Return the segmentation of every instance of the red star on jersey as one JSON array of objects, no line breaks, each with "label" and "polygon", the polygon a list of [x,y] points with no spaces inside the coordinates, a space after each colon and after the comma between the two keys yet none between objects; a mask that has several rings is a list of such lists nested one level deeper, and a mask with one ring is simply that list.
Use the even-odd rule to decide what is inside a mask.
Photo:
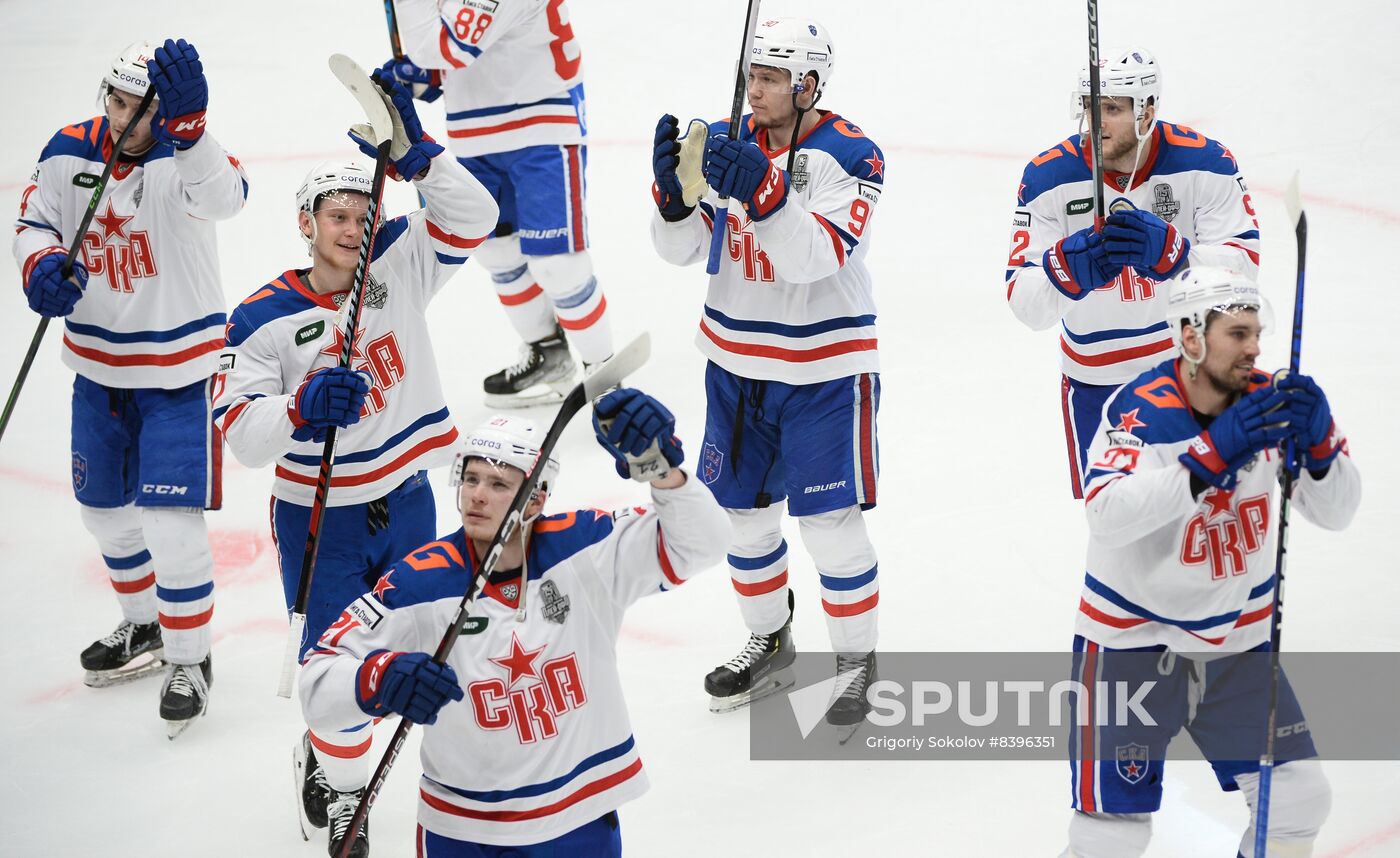
[{"label": "red star on jersey", "polygon": [[1233,495],[1232,491],[1220,489],[1211,489],[1203,498],[1209,508],[1207,512],[1207,520],[1221,514],[1230,514]]},{"label": "red star on jersey", "polygon": [[[344,347],[345,337],[342,329],[334,328],[334,341],[321,350],[320,354],[331,356],[339,360]],[[363,360],[363,352],[358,348],[358,337],[351,350],[351,365],[353,366],[356,360]]]},{"label": "red star on jersey", "polygon": [[93,218],[95,222],[101,226],[103,233],[103,239],[104,243],[114,235],[123,240],[128,238],[125,232],[125,224],[135,216],[118,216],[114,212],[111,200],[109,198],[105,213],[100,216]]},{"label": "red star on jersey", "polygon": [[1146,426],[1148,424],[1138,418],[1139,408],[1122,413],[1119,425],[1116,427],[1118,430],[1125,431],[1131,434],[1135,428]]},{"label": "red star on jersey", "polygon": [[538,674],[534,666],[534,662],[546,648],[544,645],[534,650],[527,650],[523,648],[516,633],[512,631],[511,653],[505,657],[491,658],[490,660],[508,671],[509,676],[507,686],[511,688],[517,680],[527,676],[539,679]]},{"label": "red star on jersey", "polygon": [[884,162],[879,155],[878,150],[872,150],[872,157],[863,160],[870,166],[870,172],[869,177],[872,178],[879,176],[883,179],[883,172]]},{"label": "red star on jersey", "polygon": [[1130,762],[1125,768],[1125,772],[1129,778],[1135,777],[1139,774],[1140,766],[1134,762]]},{"label": "red star on jersey", "polygon": [[374,586],[372,590],[373,595],[382,602],[385,594],[389,590],[396,589],[395,585],[390,582],[389,578],[392,573],[392,571],[382,576]]}]

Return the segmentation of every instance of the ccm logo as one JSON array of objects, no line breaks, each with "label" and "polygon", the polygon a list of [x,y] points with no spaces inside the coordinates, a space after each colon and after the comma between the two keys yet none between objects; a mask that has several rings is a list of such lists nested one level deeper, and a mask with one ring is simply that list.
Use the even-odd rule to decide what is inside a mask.
[{"label": "ccm logo", "polygon": [[187,494],[187,487],[181,486],[158,484],[142,484],[142,492],[146,494],[169,495],[177,495],[182,496]]}]

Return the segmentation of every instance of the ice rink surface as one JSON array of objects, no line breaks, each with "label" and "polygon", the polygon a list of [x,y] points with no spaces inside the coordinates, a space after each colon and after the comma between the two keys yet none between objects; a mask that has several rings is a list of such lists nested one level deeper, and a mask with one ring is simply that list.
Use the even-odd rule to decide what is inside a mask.
[{"label": "ice rink surface", "polygon": [[[1086,50],[1083,4],[1022,1],[974,4],[768,0],[762,15],[812,13],[834,32],[837,68],[823,104],[858,124],[883,147],[889,167],[869,260],[876,283],[884,374],[881,504],[868,518],[882,566],[881,650],[1063,650],[1069,646],[1086,534],[1080,505],[1068,497],[1054,333],[1027,331],[1006,309],[1002,279],[1014,193],[1025,161],[1073,132],[1069,95]],[[157,681],[98,691],[83,687],[76,654],[119,619],[105,571],[69,489],[68,389],[56,328],[50,331],[0,451],[0,548],[10,601],[0,632],[5,700],[0,713],[0,856],[316,856],[325,841],[300,842],[292,806],[290,748],[302,729],[297,704],[274,697],[285,622],[266,510],[272,472],[226,464],[224,509],[209,518],[216,561],[215,680],[209,715],[172,744],[156,714]],[[1324,385],[1364,476],[1365,499],[1351,530],[1333,535],[1299,521],[1292,533],[1285,646],[1293,651],[1400,649],[1400,459],[1396,455],[1400,364],[1394,342],[1400,295],[1390,258],[1400,237],[1400,208],[1387,173],[1400,158],[1400,77],[1392,49],[1400,8],[1388,2],[1103,3],[1104,47],[1141,42],[1164,64],[1163,118],[1191,126],[1231,147],[1250,184],[1264,234],[1262,280],[1283,321],[1291,313],[1294,246],[1280,193],[1300,169],[1311,226],[1304,368]],[[1055,856],[1070,816],[1064,763],[750,763],[746,715],[711,716],[700,678],[745,640],[726,572],[715,568],[673,596],[642,601],[629,614],[620,654],[634,727],[654,788],[622,811],[623,839],[631,856]],[[186,37],[200,48],[210,81],[209,131],[246,166],[252,187],[246,211],[218,229],[228,306],[307,257],[295,229],[293,192],[315,160],[353,154],[342,130],[359,117],[324,65],[330,52],[346,52],[370,68],[388,55],[383,17],[377,2],[108,3],[7,0],[0,34],[11,101],[0,140],[0,211],[13,212],[39,150],[58,127],[92,116],[103,65],[134,38]],[[649,247],[649,141],[658,115],[722,117],[745,6],[738,0],[698,4],[570,0],[588,91],[590,241],[619,342],[649,329],[655,354],[634,381],[674,409],[692,463],[703,429],[702,359],[691,342],[704,292],[704,272],[663,264]],[[450,403],[462,428],[484,419],[479,378],[513,360],[516,344],[483,271],[470,262],[431,306],[431,324]],[[1400,856],[1400,763],[1329,763],[1337,798],[1316,853],[1321,858]],[[1205,763],[1173,763],[1149,856],[1229,856],[1246,821],[1241,798],[1220,793]],[[551,509],[629,505],[644,491],[619,479],[580,420],[559,448],[564,470]],[[411,854],[417,744],[399,763],[371,819],[375,856]],[[0,381],[8,388],[36,324],[11,265],[0,265]],[[802,551],[793,551],[797,646],[827,649],[814,572]],[[443,533],[456,525],[442,474],[434,474]],[[1261,367],[1286,364],[1287,335],[1268,341]],[[392,189],[391,214],[414,204],[402,186]],[[421,107],[429,130],[442,127],[440,106]]]}]

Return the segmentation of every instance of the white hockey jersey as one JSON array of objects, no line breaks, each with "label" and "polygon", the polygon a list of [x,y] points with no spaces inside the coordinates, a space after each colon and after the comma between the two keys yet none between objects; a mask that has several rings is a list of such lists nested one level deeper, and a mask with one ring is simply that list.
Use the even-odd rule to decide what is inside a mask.
[{"label": "white hockey jersey", "polygon": [[583,144],[586,130],[580,48],[575,38],[565,0],[395,0],[403,47],[418,66],[443,70],[443,89],[450,151],[462,158],[509,151],[537,145]]},{"label": "white hockey jersey", "polygon": [[[1043,254],[1059,240],[1093,223],[1093,177],[1077,134],[1036,157],[1026,166],[1018,191],[1006,277],[1007,299],[1014,314],[1029,327],[1038,331],[1060,323],[1060,363],[1063,374],[1082,383],[1117,386],[1168,357],[1173,343],[1165,320],[1165,288],[1126,267],[1117,279],[1076,302],[1053,287],[1042,267]],[[1106,170],[1106,202],[1122,197],[1169,222],[1190,241],[1189,264],[1219,266],[1257,277],[1259,260],[1259,227],[1246,186],[1232,153],[1224,146],[1184,126],[1158,122],[1150,138],[1147,161],[1128,187],[1129,175]]]},{"label": "white hockey jersey", "polygon": [[[456,839],[488,844],[521,845],[549,840],[601,816],[645,792],[648,783],[632,732],[617,667],[616,644],[625,609],[642,596],[671,590],[701,570],[720,563],[729,535],[727,518],[703,483],[692,477],[676,489],[652,489],[653,506],[618,511],[582,510],[537,520],[529,544],[525,620],[518,621],[519,574],[484,585],[470,610],[470,620],[448,658],[465,692],[465,700],[447,704],[433,726],[424,727],[418,822],[427,830]],[[303,710],[311,727],[329,731],[361,725],[371,713],[362,708],[388,659],[398,652],[433,652],[450,623],[479,562],[462,529],[409,555],[386,572],[371,591],[349,606],[309,654],[300,681]]]},{"label": "white hockey jersey", "polygon": [[[138,160],[116,164],[81,244],[78,258],[90,275],[85,294],[64,322],[63,362],[75,372],[102,385],[120,388],[180,388],[212,376],[224,341],[225,301],[220,281],[215,224],[241,211],[249,188],[242,169],[208,132],[186,151],[159,143]],[[21,198],[13,249],[26,281],[35,263],[48,253],[67,252],[113,147],[104,115],[63,128],[49,141]]]},{"label": "white hockey jersey", "polygon": [[[727,250],[718,275],[712,276],[696,342],[708,359],[738,376],[797,384],[810,384],[879,370],[876,312],[871,278],[865,264],[872,218],[883,188],[885,162],[880,149],[857,127],[833,112],[822,112],[819,124],[799,141],[785,206],[762,222],[752,222],[738,200],[729,202]],[[652,242],[663,259],[680,266],[706,260],[718,197],[711,190],[687,219],[669,224],[654,210],[651,228]],[[788,147],[770,148],[766,129],[754,130],[751,117],[744,118],[741,140],[759,143],[781,169],[787,168]],[[728,120],[711,124],[710,134],[728,133]]]},{"label": "white hockey jersey", "polygon": [[[424,177],[414,182],[427,208],[384,222],[377,231],[368,279],[365,285],[351,369],[368,371],[373,381],[358,422],[339,431],[328,506],[360,504],[383,496],[418,470],[451,461],[457,430],[447,409],[425,317],[428,302],[496,225],[499,210],[487,191],[452,157],[437,157]],[[289,270],[248,297],[232,312],[215,385],[214,420],[240,463],[257,468],[277,458],[273,494],[282,501],[311,505],[324,443],[294,440],[289,408],[298,386],[311,371],[338,365],[344,342],[343,297],[315,293],[306,280],[306,270]]]},{"label": "white hockey jersey", "polygon": [[[1233,491],[1210,488],[1198,500],[1192,496],[1190,473],[1178,458],[1201,432],[1172,359],[1126,383],[1106,403],[1100,428],[1089,450],[1085,495],[1090,534],[1085,577],[1075,632],[1110,649],[1163,645],[1183,653],[1242,652],[1269,640],[1276,553],[1274,495],[1282,460],[1277,450],[1265,451],[1240,471]],[[1347,527],[1360,502],[1360,478],[1340,430],[1334,425],[1328,441],[1312,453],[1319,457],[1340,446],[1341,452],[1320,481],[1305,470],[1294,486],[1292,507],[1310,522],[1332,531]],[[1257,371],[1251,390],[1269,385],[1269,376]]]}]

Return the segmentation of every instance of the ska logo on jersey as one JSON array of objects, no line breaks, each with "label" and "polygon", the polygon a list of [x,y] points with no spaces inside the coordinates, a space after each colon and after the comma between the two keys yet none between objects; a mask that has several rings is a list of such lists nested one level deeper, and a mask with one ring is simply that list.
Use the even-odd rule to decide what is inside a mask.
[{"label": "ska logo on jersey", "polygon": [[[353,369],[370,373],[373,383],[361,409],[362,417],[381,412],[387,405],[386,392],[402,381],[407,372],[401,349],[393,332],[389,332],[369,342],[362,351],[357,340],[352,347],[350,364]],[[332,342],[321,350],[320,354],[339,359],[343,350],[345,340],[343,331],[337,328]]]},{"label": "ska logo on jersey", "polygon": [[1247,557],[1263,548],[1268,530],[1270,512],[1268,495],[1259,495],[1236,502],[1232,491],[1212,489],[1200,499],[1206,507],[1187,521],[1179,557],[1184,566],[1209,566],[1212,580],[1223,580],[1248,573]]},{"label": "ska logo on jersey", "polygon": [[702,480],[707,484],[714,484],[721,477],[724,454],[713,443],[705,443],[702,452]]},{"label": "ska logo on jersey", "polygon": [[513,630],[509,652],[487,659],[504,672],[504,677],[497,676],[471,683],[466,689],[477,725],[484,730],[514,729],[521,745],[557,737],[559,717],[586,705],[587,697],[575,653],[541,661],[546,644],[530,650],[523,645]]},{"label": "ska logo on jersey", "polygon": [[1119,776],[1129,784],[1136,784],[1146,776],[1150,765],[1148,754],[1149,750],[1147,746],[1133,743],[1115,747],[1116,769]]},{"label": "ska logo on jersey", "polygon": [[147,232],[130,230],[128,224],[135,216],[122,216],[115,213],[112,200],[108,199],[105,212],[92,219],[98,229],[87,231],[81,244],[82,260],[91,277],[104,277],[113,292],[134,294],[136,280],[157,276],[158,271]]},{"label": "ska logo on jersey", "polygon": [[1180,210],[1180,204],[1174,199],[1171,185],[1166,183],[1160,183],[1155,185],[1153,189],[1154,199],[1152,209],[1155,214],[1166,222],[1171,222]]}]

